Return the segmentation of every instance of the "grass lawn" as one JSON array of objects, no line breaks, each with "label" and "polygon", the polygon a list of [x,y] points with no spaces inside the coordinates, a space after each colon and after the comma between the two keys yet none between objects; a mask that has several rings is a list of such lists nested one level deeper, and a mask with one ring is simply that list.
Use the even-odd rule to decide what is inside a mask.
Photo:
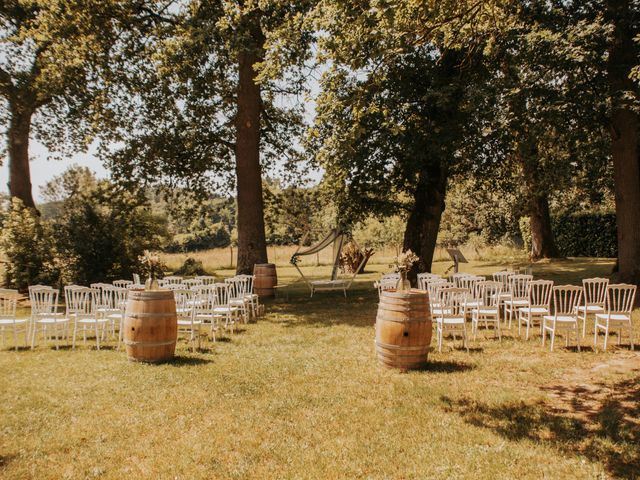
[{"label": "grass lawn", "polygon": [[[640,354],[616,345],[616,336],[607,354],[586,347],[580,354],[560,341],[552,354],[536,338],[527,342],[515,338],[513,329],[500,344],[492,335],[472,343],[468,354],[449,338],[442,353],[431,352],[429,369],[405,374],[383,369],[376,364],[373,339],[377,297],[371,283],[387,265],[372,265],[344,299],[340,292],[319,293],[311,300],[301,284],[292,285],[288,299],[267,303],[267,316],[193,354],[184,340],[179,343],[176,362],[157,366],[129,363],[121,350],[85,348],[57,350],[41,346],[34,350],[0,350],[0,478],[203,478],[418,478],[640,478]],[[605,260],[570,260],[535,265],[535,275],[576,284],[582,277],[609,274],[613,262]],[[496,262],[472,262],[465,270],[486,273],[502,268]],[[294,281],[294,269],[282,266],[278,272],[282,282]],[[450,264],[436,263],[435,272],[442,272]],[[640,340],[640,314],[634,331]]]}]

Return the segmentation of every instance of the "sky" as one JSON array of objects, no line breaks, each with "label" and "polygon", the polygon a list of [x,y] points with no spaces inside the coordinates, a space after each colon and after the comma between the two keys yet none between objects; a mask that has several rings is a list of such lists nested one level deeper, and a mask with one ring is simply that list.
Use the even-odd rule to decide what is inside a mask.
[{"label": "sky", "polygon": [[[33,196],[36,203],[41,201],[40,192],[42,187],[55,176],[61,174],[70,166],[74,164],[88,167],[100,178],[104,178],[109,176],[109,172],[104,168],[101,162],[95,155],[95,150],[91,149],[88,153],[74,155],[70,158],[65,160],[47,160],[48,152],[46,148],[31,138],[29,148],[31,160],[30,164]],[[8,161],[6,158],[0,169],[0,192],[4,193],[8,193]]]}]

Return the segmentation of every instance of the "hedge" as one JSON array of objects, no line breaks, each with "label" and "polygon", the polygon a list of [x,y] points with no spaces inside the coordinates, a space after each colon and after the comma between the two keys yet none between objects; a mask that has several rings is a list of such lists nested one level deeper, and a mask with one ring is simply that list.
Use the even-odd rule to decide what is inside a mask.
[{"label": "hedge", "polygon": [[[617,230],[615,213],[581,213],[575,214],[567,213],[560,215],[552,216],[552,228],[555,238],[556,245],[561,255],[568,257],[596,257],[617,258]],[[520,230],[522,235],[525,251],[531,252],[531,238],[529,217],[521,217],[520,222]]]}]

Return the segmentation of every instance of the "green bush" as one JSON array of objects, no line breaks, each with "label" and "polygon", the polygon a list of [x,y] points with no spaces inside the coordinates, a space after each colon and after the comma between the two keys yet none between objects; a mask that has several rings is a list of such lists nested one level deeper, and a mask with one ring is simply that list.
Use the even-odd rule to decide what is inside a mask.
[{"label": "green bush", "polygon": [[29,285],[41,284],[56,285],[60,282],[63,262],[59,261],[50,225],[39,217],[34,210],[26,208],[19,199],[14,197],[4,219],[0,244],[6,259],[4,273],[4,285],[24,292]]},{"label": "green bush", "polygon": [[[600,257],[613,258],[617,257],[617,236],[616,217],[614,213],[566,213],[552,217],[552,227],[557,247],[562,256],[573,257]],[[522,217],[519,222],[526,252],[531,250],[531,235],[528,217]]]},{"label": "green bush", "polygon": [[182,276],[189,276],[208,275],[203,266],[203,264],[201,261],[188,257],[184,263],[174,274]]}]

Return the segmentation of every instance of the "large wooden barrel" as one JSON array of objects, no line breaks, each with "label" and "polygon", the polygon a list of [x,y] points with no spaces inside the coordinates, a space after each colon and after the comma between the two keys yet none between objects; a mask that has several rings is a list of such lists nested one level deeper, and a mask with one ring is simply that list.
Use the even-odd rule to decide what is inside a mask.
[{"label": "large wooden barrel", "polygon": [[269,264],[254,264],[254,292],[260,296],[274,296],[275,292],[274,288],[277,284],[277,276],[275,264],[267,263]]},{"label": "large wooden barrel", "polygon": [[177,337],[177,326],[176,307],[173,290],[129,290],[123,329],[123,337],[128,358],[133,361],[152,362],[161,362],[171,359],[174,355]]},{"label": "large wooden barrel", "polygon": [[387,367],[403,370],[422,368],[426,363],[432,335],[432,321],[427,291],[413,289],[409,291],[398,292],[394,290],[382,291],[376,319],[376,334],[375,341],[377,356],[380,363]]}]

